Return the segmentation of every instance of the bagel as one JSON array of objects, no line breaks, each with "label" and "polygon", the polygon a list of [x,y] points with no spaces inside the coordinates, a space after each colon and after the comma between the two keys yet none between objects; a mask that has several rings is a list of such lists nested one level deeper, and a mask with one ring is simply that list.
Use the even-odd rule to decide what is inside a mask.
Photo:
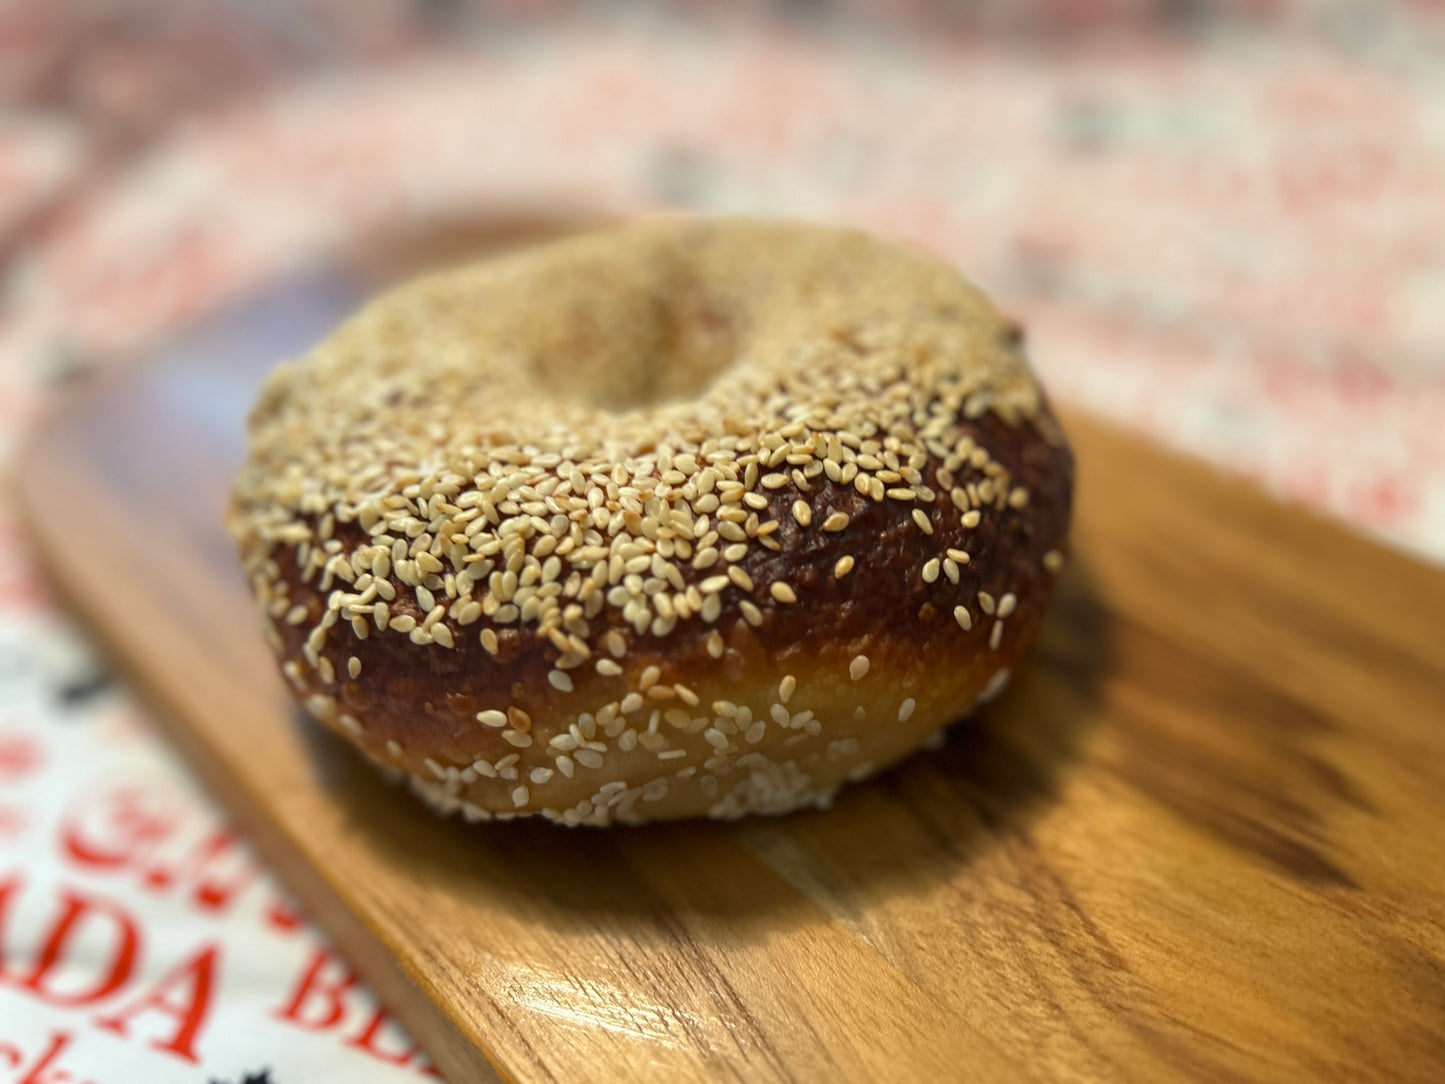
[{"label": "bagel", "polygon": [[766,813],[827,804],[839,786],[894,763],[1004,684],[1036,632],[1065,552],[1074,472],[1071,453],[1022,352],[1021,332],[946,264],[843,228],[753,221],[665,220],[615,227],[420,279],[372,302],[308,355],[271,375],[250,418],[250,454],[237,479],[228,519],[281,670],[305,709],[381,764],[400,770],[433,806],[479,820],[536,814],[571,825]]}]

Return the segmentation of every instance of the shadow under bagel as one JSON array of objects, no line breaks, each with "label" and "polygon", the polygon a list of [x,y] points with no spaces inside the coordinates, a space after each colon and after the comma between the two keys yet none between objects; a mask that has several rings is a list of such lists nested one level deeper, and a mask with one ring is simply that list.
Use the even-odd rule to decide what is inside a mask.
[{"label": "shadow under bagel", "polygon": [[[1085,562],[1075,560],[1061,576],[1038,638],[1002,696],[951,725],[941,748],[921,750],[876,777],[843,787],[830,809],[724,821],[692,820],[606,828],[562,827],[538,818],[475,824],[437,816],[399,782],[390,782],[347,742],[296,708],[296,724],[305,736],[316,776],[348,816],[348,826],[414,880],[444,896],[485,896],[492,907],[525,909],[528,921],[571,926],[578,912],[604,923],[634,923],[659,909],[659,887],[652,870],[687,871],[667,878],[668,908],[738,919],[738,937],[809,918],[820,895],[845,912],[852,896],[872,898],[921,891],[962,875],[977,856],[1028,827],[1048,807],[1085,743],[1111,661],[1110,619]],[[737,845],[755,861],[746,888],[735,885]],[[731,861],[709,868],[708,856],[729,851]]]}]

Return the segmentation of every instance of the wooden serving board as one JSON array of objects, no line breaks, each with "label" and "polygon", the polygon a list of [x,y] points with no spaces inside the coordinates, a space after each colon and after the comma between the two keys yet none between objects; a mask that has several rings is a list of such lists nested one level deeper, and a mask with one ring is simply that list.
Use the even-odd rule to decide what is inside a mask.
[{"label": "wooden serving board", "polygon": [[236,819],[453,1081],[464,1081],[1411,1080],[1445,1080],[1445,576],[1080,415],[1066,416],[1081,468],[1074,560],[1034,655],[1001,702],[956,728],[946,746],[843,794],[831,811],[735,823],[570,831],[535,822],[471,826],[439,820],[294,711],[264,645],[220,514],[241,452],[243,418],[264,369],[318,336],[356,292],[343,276],[297,281],[184,341],[163,358],[87,385],[33,437],[16,481],[41,554],[57,584],[169,719],[174,737]]}]

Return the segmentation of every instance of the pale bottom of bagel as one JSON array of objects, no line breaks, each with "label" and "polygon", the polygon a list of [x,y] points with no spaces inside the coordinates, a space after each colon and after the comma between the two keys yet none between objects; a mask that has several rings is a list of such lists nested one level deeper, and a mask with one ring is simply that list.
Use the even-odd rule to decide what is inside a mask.
[{"label": "pale bottom of bagel", "polygon": [[669,748],[660,755],[639,744],[625,751],[613,743],[596,768],[577,764],[570,779],[553,770],[540,782],[522,776],[489,778],[429,758],[421,773],[407,773],[412,790],[440,812],[482,822],[536,814],[571,827],[698,817],[733,819],[749,814],[780,814],[803,808],[826,808],[843,783],[861,781],[907,756],[1001,691],[1008,681],[1013,652],[993,652],[962,661],[944,673],[925,671],[917,660],[893,673],[874,671],[861,680],[839,682],[828,652],[813,661],[817,680],[805,682],[798,665],[768,685],[696,681],[702,707],[691,710],[693,721],[681,728],[660,720],[656,725],[668,732]]}]

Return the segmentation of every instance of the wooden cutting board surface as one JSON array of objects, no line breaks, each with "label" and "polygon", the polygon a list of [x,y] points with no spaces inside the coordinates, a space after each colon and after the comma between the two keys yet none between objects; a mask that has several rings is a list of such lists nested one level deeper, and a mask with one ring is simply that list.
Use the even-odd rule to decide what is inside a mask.
[{"label": "wooden cutting board surface", "polygon": [[1395,1080],[1445,1080],[1445,576],[1078,414],[1065,418],[1081,464],[1075,554],[1034,655],[1003,700],[955,728],[946,746],[842,794],[832,811],[734,823],[570,831],[535,822],[469,826],[437,819],[293,710],[264,644],[221,518],[229,477],[243,453],[243,419],[264,369],[314,339],[355,296],[344,276],[300,279],[181,342],[163,358],[87,384],[35,434],[18,469],[18,492],[53,580],[160,708],[177,743],[278,870],[453,1081]]}]

